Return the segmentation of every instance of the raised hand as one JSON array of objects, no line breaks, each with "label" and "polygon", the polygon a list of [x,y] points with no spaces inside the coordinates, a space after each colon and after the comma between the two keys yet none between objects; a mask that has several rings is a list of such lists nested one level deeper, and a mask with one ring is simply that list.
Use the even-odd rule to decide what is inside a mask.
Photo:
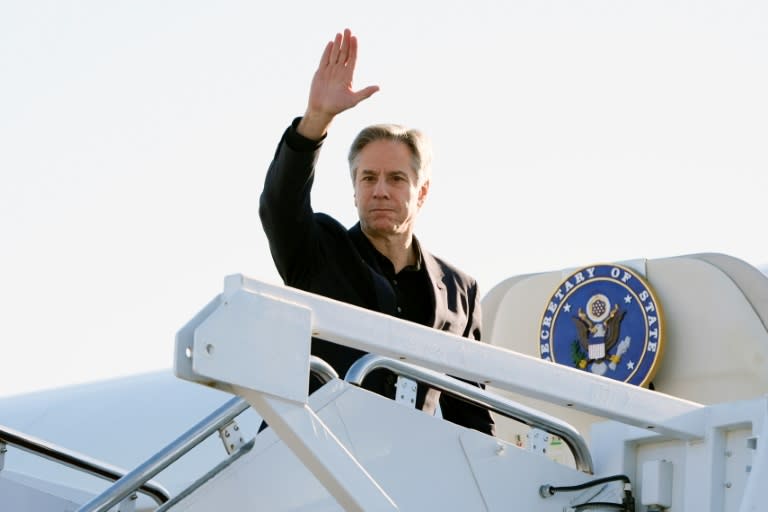
[{"label": "raised hand", "polygon": [[353,78],[357,55],[357,38],[351,34],[350,29],[345,29],[343,34],[336,34],[334,41],[329,42],[326,46],[319,65],[312,79],[307,109],[298,127],[299,133],[311,139],[318,140],[326,133],[328,127],[335,116],[348,109],[353,107],[379,90],[379,86],[369,86],[358,91],[353,91]]}]

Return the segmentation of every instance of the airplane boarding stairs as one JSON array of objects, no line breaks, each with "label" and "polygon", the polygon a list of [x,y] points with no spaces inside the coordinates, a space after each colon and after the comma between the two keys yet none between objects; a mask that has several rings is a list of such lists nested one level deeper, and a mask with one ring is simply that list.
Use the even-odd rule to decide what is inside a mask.
[{"label": "airplane boarding stairs", "polygon": [[[530,316],[520,304],[539,300],[537,321],[553,287],[567,272],[515,277],[493,289],[482,305],[492,316],[485,323],[490,344],[476,344],[445,333],[288,288],[266,284],[237,275],[226,279],[224,290],[177,334],[175,370],[178,377],[239,395],[269,423],[270,427],[232,450],[232,455],[187,489],[153,510],[162,511],[254,510],[299,511],[354,510],[559,511],[594,510],[768,512],[762,493],[768,476],[768,279],[742,262],[719,254],[641,261],[645,274],[666,308],[667,344],[664,365],[654,377],[655,392],[533,357],[529,347],[506,345],[508,339],[536,338],[536,320],[519,322],[517,315]],[[366,391],[353,384],[378,365],[486,406],[496,413],[519,420],[510,427],[500,421],[498,439],[466,429]],[[361,360],[345,379],[332,378],[311,396],[306,396],[311,335],[377,354]],[[173,457],[161,453],[76,510],[130,510],[132,494]],[[554,436],[565,441],[572,455],[565,463],[552,460],[551,444],[539,442]],[[467,385],[445,374],[488,385],[488,392]],[[526,447],[515,446],[523,431]],[[578,432],[589,431],[589,442]]]}]

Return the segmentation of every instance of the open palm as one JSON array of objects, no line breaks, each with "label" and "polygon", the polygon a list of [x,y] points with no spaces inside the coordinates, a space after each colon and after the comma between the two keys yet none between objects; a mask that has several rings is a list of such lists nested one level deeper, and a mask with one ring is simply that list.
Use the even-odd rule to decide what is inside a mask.
[{"label": "open palm", "polygon": [[[305,125],[312,123],[313,127],[321,127],[314,130],[307,130],[312,132],[323,131],[318,135],[322,135],[334,116],[348,109],[353,107],[379,90],[379,86],[369,86],[358,91],[353,90],[353,78],[357,56],[357,38],[352,35],[350,29],[345,29],[344,34],[336,34],[335,39],[327,44],[322,55],[321,60],[312,81],[306,115],[307,121]],[[310,133],[317,137],[318,133]]]}]

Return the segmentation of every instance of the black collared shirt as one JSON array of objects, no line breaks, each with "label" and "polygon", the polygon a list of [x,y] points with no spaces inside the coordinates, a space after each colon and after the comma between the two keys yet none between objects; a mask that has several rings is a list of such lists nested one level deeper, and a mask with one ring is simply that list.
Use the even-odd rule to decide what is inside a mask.
[{"label": "black collared shirt", "polygon": [[374,253],[382,275],[387,279],[394,292],[396,302],[394,316],[423,325],[431,327],[433,322],[433,305],[430,299],[431,285],[422,258],[421,251],[415,238],[413,243],[417,253],[417,262],[413,265],[406,266],[400,272],[395,273],[394,266],[388,258],[372,247]]}]

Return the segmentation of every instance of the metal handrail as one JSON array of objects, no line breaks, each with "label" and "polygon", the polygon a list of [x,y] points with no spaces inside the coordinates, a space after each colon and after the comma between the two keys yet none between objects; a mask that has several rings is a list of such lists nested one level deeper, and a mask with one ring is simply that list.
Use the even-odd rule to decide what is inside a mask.
[{"label": "metal handrail", "polygon": [[340,378],[335,369],[328,363],[322,359],[316,356],[310,356],[310,373],[319,378],[324,385],[332,380]]},{"label": "metal handrail", "polygon": [[[234,397],[146,461],[124,476],[103,492],[81,507],[76,512],[103,512],[108,510],[130,495],[143,484],[180,458],[215,432],[250,407],[247,401],[240,397]],[[312,355],[310,362],[310,372],[325,383],[339,376],[336,371],[326,362]]]},{"label": "metal handrail", "polygon": [[578,431],[569,424],[559,419],[492,393],[441,373],[393,359],[373,354],[367,354],[351,365],[344,380],[360,387],[364,378],[373,370],[383,368],[416,380],[470,403],[481,406],[507,417],[532,427],[541,429],[561,437],[569,447],[573,455],[577,469],[590,474],[593,474],[593,462],[586,442]]},{"label": "metal handrail", "polygon": [[[58,446],[54,444],[20,432],[5,426],[0,426],[0,443],[6,443],[28,452],[103,479],[113,482],[117,481],[125,475],[128,471],[97,460],[81,453]],[[133,490],[147,495],[160,505],[170,500],[170,493],[158,483],[147,480]]]}]

